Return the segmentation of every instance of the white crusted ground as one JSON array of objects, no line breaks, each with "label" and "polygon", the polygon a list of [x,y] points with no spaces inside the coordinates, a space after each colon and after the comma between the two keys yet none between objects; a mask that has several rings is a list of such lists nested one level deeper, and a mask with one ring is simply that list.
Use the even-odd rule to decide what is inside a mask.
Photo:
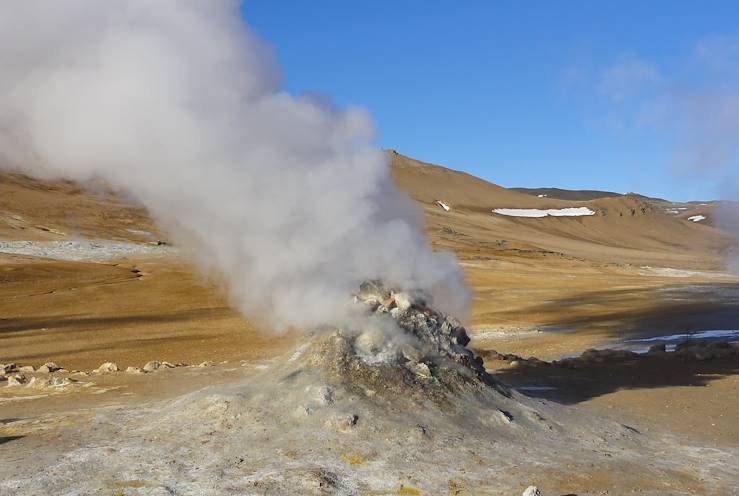
[{"label": "white crusted ground", "polygon": [[171,252],[172,248],[165,245],[132,243],[103,240],[63,240],[59,241],[0,241],[0,253],[48,258],[60,260],[93,262],[124,258],[129,256],[159,254]]}]

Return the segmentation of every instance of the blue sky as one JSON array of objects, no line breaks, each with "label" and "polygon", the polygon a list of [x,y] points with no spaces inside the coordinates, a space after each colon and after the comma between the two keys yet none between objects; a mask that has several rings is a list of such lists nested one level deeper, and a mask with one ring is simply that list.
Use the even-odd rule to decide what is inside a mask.
[{"label": "blue sky", "polygon": [[281,66],[286,90],[296,94],[308,92],[326,95],[340,105],[361,105],[369,110],[377,124],[379,144],[413,157],[466,171],[505,186],[547,186],[632,191],[675,199],[713,198],[728,194],[728,184],[738,177],[739,104],[739,2],[581,1],[524,2],[427,0],[365,1],[296,1],[246,0],[242,9],[247,23],[273,46]]}]

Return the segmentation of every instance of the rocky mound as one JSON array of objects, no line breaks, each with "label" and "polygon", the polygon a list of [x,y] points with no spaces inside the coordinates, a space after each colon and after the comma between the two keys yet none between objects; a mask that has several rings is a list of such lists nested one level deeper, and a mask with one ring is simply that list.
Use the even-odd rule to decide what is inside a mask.
[{"label": "rocky mound", "polygon": [[[485,371],[482,360],[466,347],[469,337],[459,322],[432,309],[422,294],[395,293],[376,283],[365,283],[354,299],[359,310],[354,327],[317,333],[306,344],[247,383],[223,388],[208,388],[171,402],[155,404],[142,411],[118,410],[102,412],[83,428],[71,428],[30,463],[6,473],[0,468],[0,494],[347,494],[519,494],[531,483],[539,483],[545,494],[563,494],[609,473],[607,488],[628,492],[638,487],[645,494],[673,494],[675,488],[693,488],[679,470],[692,455],[676,446],[653,443],[628,427],[591,416],[580,411],[517,394]],[[728,475],[719,468],[701,477],[717,481]],[[725,457],[722,453],[699,455]]]},{"label": "rocky mound", "polygon": [[454,395],[470,392],[493,394],[494,392],[507,398],[511,396],[510,390],[487,373],[482,360],[466,347],[470,340],[464,327],[454,318],[440,313],[427,306],[425,295],[392,292],[373,282],[365,282],[354,301],[367,310],[359,330],[337,330],[327,336],[315,339],[309,353],[308,365],[329,376],[331,380],[349,388],[380,389],[383,396],[412,397],[427,401],[431,399],[443,402],[447,393]]}]

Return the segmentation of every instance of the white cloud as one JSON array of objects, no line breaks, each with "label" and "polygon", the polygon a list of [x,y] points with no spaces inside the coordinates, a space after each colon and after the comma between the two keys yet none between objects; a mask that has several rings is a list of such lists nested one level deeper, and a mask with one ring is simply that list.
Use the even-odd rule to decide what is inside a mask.
[{"label": "white cloud", "polygon": [[659,83],[662,78],[660,73],[656,67],[644,60],[632,54],[627,53],[620,56],[613,64],[602,71],[599,83],[599,91],[606,96],[616,101],[621,101]]},{"label": "white cloud", "polygon": [[719,71],[727,71],[736,73],[739,69],[739,36],[733,35],[713,35],[705,38],[697,43],[695,49],[695,53],[697,60],[710,68]]}]

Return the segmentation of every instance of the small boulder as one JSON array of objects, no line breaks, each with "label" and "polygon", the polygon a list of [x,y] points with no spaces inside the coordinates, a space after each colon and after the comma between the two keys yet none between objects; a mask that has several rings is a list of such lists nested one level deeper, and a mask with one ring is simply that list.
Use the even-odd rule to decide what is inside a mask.
[{"label": "small boulder", "polygon": [[390,296],[390,292],[384,289],[379,283],[372,281],[365,281],[360,286],[359,296],[363,301],[381,303],[387,300]]},{"label": "small boulder", "polygon": [[93,372],[100,374],[102,374],[111,373],[119,371],[119,369],[116,363],[110,362],[105,362]]},{"label": "small boulder", "polygon": [[432,373],[427,364],[422,362],[414,363],[415,362],[410,362],[405,366],[418,377],[424,379],[428,379],[432,377]]},{"label": "small boulder", "polygon": [[340,415],[330,418],[324,422],[324,426],[337,431],[346,433],[353,429],[357,425],[359,418],[359,416],[355,414],[349,415]]},{"label": "small boulder", "polygon": [[23,375],[15,374],[17,375],[12,375],[8,376],[7,381],[8,382],[7,386],[10,387],[19,386],[24,384],[28,381],[27,380]]},{"label": "small boulder", "polygon": [[170,362],[164,361],[162,362],[161,363],[161,367],[164,368],[175,368],[176,366]]},{"label": "small boulder", "polygon": [[325,386],[311,386],[307,387],[305,391],[312,404],[323,406],[327,406],[333,404],[335,400],[334,395],[333,389],[328,386],[324,385]]},{"label": "small boulder", "polygon": [[298,418],[304,418],[309,416],[312,412],[312,410],[308,407],[304,405],[299,405],[292,413],[293,417]]},{"label": "small boulder", "polygon": [[622,350],[618,349],[620,350],[613,350],[613,351],[612,355],[617,358],[624,359],[634,359],[639,358],[639,354],[636,353],[630,350]]},{"label": "small boulder", "polygon": [[404,359],[408,362],[416,363],[421,361],[425,357],[422,351],[410,345],[406,344],[401,347],[401,353]]},{"label": "small boulder", "polygon": [[48,362],[38,368],[37,371],[39,373],[52,373],[58,371],[62,367],[60,367],[56,364],[53,362]]},{"label": "small boulder", "polygon": [[506,424],[510,424],[513,420],[513,416],[508,412],[499,409],[496,413],[498,414],[496,415],[502,422]]},{"label": "small boulder", "polygon": [[157,361],[149,361],[144,365],[143,370],[146,372],[153,372],[157,370],[162,366],[161,362]]},{"label": "small boulder", "polygon": [[214,366],[216,364],[212,361],[209,360],[207,361],[202,362],[197,366],[201,368],[210,367]]},{"label": "small boulder", "polygon": [[548,366],[550,364],[547,362],[542,360],[532,356],[533,357],[529,357],[526,361],[528,365],[534,367],[544,366]]},{"label": "small boulder", "polygon": [[584,359],[593,359],[597,358],[601,356],[601,350],[590,348],[581,353],[581,358]]},{"label": "small boulder", "polygon": [[9,363],[7,364],[0,364],[0,371],[1,371],[7,374],[10,373],[18,371],[17,366],[15,363]]},{"label": "small boulder", "polygon": [[50,380],[49,379],[45,379],[38,377],[32,377],[28,382],[25,387],[41,389],[48,386],[50,384]]},{"label": "small boulder", "polygon": [[405,293],[396,293],[393,295],[396,307],[398,308],[399,312],[403,313],[407,311],[412,305],[412,301],[410,297]]},{"label": "small boulder", "polygon": [[129,366],[125,371],[126,373],[131,374],[144,374],[147,372],[143,369],[138,367]]},{"label": "small boulder", "polygon": [[523,492],[522,496],[540,496],[541,494],[540,490],[535,486],[530,486]]},{"label": "small boulder", "polygon": [[666,345],[664,344],[658,344],[650,346],[647,353],[650,354],[654,354],[665,353],[666,351]]}]

